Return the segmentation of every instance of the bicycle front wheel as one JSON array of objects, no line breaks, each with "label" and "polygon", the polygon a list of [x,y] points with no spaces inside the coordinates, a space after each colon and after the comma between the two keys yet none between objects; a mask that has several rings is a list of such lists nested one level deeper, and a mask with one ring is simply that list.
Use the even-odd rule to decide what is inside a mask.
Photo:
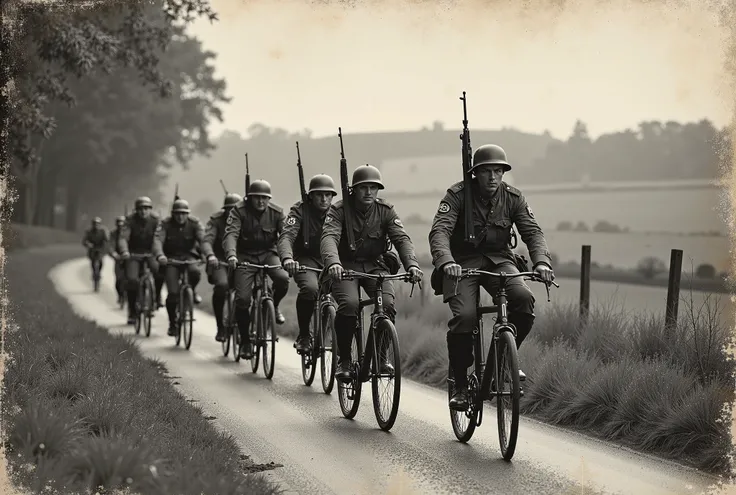
[{"label": "bicycle front wheel", "polygon": [[185,347],[188,351],[190,349],[193,335],[193,290],[188,286],[184,292],[182,314],[182,328]]},{"label": "bicycle front wheel", "polygon": [[260,362],[260,341],[262,337],[260,330],[260,312],[257,310],[254,302],[251,308],[251,315],[249,331],[251,351],[252,351],[251,364],[252,373],[257,373]]},{"label": "bicycle front wheel", "polygon": [[372,379],[372,394],[374,411],[380,430],[389,431],[394,424],[397,416],[400,402],[401,380],[400,350],[398,336],[394,325],[389,319],[382,319],[377,322],[373,335],[376,342],[376,349],[377,355],[373,355],[374,372]]},{"label": "bicycle front wheel", "polygon": [[263,362],[264,374],[267,379],[271,379],[274,373],[275,361],[275,345],[276,341],[274,328],[275,318],[275,309],[272,299],[264,300],[261,308],[262,312],[262,316],[260,320],[263,340],[262,346],[263,352]]},{"label": "bicycle front wheel", "polygon": [[499,441],[503,458],[508,461],[513,457],[517,442],[520,408],[520,387],[518,358],[515,340],[511,332],[501,331],[497,343],[497,358],[501,387],[497,386],[498,393],[497,398],[497,410]]},{"label": "bicycle front wheel", "polygon": [[142,315],[146,337],[150,337],[152,324],[152,320],[154,312],[154,286],[150,279],[147,279],[144,284],[143,297],[143,308]]},{"label": "bicycle front wheel", "polygon": [[330,394],[333,388],[337,362],[334,350],[336,343],[336,335],[334,326],[336,311],[332,305],[328,305],[324,311],[320,329],[321,335],[319,344],[321,369],[321,378],[323,390],[325,394]]}]

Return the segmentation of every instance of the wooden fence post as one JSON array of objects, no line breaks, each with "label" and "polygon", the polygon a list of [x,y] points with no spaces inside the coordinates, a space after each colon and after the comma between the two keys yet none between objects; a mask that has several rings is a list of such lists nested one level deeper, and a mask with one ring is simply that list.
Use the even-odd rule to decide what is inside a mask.
[{"label": "wooden fence post", "polygon": [[589,313],[590,301],[590,286],[591,264],[591,245],[582,245],[581,261],[580,284],[580,319],[583,324],[586,321]]},{"label": "wooden fence post", "polygon": [[680,287],[682,267],[683,251],[678,249],[672,249],[671,253],[669,273],[668,288],[665,317],[665,328],[672,329],[677,323],[680,293]]}]

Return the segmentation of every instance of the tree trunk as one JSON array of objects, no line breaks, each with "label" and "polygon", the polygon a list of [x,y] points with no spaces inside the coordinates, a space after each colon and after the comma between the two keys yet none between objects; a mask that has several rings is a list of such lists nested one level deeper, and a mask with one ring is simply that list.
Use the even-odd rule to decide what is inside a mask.
[{"label": "tree trunk", "polygon": [[68,184],[66,191],[66,230],[72,232],[76,232],[78,220],[80,203],[79,196],[79,186],[72,184]]},{"label": "tree trunk", "polygon": [[28,183],[24,189],[24,195],[18,199],[24,202],[24,216],[23,223],[27,225],[32,225],[35,212],[35,200],[37,185],[34,183]]},{"label": "tree trunk", "polygon": [[55,172],[48,172],[39,174],[38,185],[38,194],[36,195],[34,224],[42,226],[54,227],[55,213],[54,209],[56,201],[57,178]]}]

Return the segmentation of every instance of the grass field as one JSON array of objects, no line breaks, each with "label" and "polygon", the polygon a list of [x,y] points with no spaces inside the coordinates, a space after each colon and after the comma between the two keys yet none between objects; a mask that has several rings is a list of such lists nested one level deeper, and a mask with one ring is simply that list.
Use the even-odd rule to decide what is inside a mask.
[{"label": "grass field", "polygon": [[255,494],[277,494],[277,489],[257,473],[270,467],[253,464],[240,450],[232,436],[217,431],[198,407],[189,403],[170,383],[164,364],[144,358],[132,339],[113,336],[94,324],[78,318],[51,285],[46,273],[57,263],[83,254],[82,246],[14,251],[5,266],[10,302],[9,312],[12,319],[3,339],[5,358],[2,419],[6,436],[4,443],[9,476],[24,492],[105,493],[125,489],[144,494],[198,494],[205,493]]},{"label": "grass field", "polygon": [[[532,333],[520,350],[520,360],[528,377],[522,404],[524,413],[549,423],[570,428],[642,451],[677,460],[717,474],[724,474],[730,469],[726,456],[731,450],[729,420],[721,421],[722,412],[734,398],[733,381],[735,366],[723,350],[731,335],[722,315],[724,296],[705,296],[699,304],[686,295],[680,306],[680,324],[676,331],[666,333],[661,316],[655,313],[624,311],[620,299],[606,297],[593,305],[590,321],[583,325],[578,321],[576,305],[568,301],[547,304],[542,284],[529,284],[538,295],[537,304],[543,306]],[[443,389],[447,375],[446,324],[450,312],[438,297],[420,297],[418,290],[409,298],[410,285],[402,284],[397,290],[397,328],[401,343],[401,357],[404,376]],[[288,322],[277,328],[281,334],[292,337],[297,335],[295,307],[296,285],[292,283],[289,293],[280,306]],[[201,308],[211,312],[211,288],[204,277],[197,290],[203,297]],[[291,347],[281,346],[278,352],[296,352]]]},{"label": "grass field", "polygon": [[[602,265],[610,264],[619,268],[632,268],[644,256],[655,256],[668,263],[671,249],[682,249],[684,253],[683,266],[689,271],[691,257],[696,267],[700,263],[710,263],[720,271],[727,271],[730,267],[729,242],[727,236],[717,237],[664,234],[646,234],[643,232],[697,232],[716,231],[727,234],[727,225],[721,218],[721,202],[720,191],[695,189],[678,191],[637,191],[606,193],[544,194],[531,192],[525,195],[547,239],[550,250],[562,261],[580,261],[581,244],[592,245],[592,260]],[[416,246],[418,255],[429,251],[427,234],[441,197],[413,198],[392,197],[387,190],[383,195],[394,204]],[[591,228],[601,219],[631,229],[629,233],[610,234],[594,232],[554,232],[556,227],[561,221],[584,222]],[[426,220],[426,224],[411,224],[408,220],[413,215]]]}]

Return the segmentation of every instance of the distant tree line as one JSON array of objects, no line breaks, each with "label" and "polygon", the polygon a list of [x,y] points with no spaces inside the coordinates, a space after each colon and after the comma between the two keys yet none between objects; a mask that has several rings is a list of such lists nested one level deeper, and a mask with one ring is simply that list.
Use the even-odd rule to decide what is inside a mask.
[{"label": "distant tree line", "polygon": [[[155,0],[147,2],[99,2],[76,9],[58,3],[12,0],[3,3],[3,50],[14,55],[4,58],[9,70],[3,72],[3,85],[12,80],[5,115],[10,115],[8,142],[2,161],[16,195],[12,219],[17,222],[76,230],[82,214],[111,217],[131,208],[134,196],[146,194],[158,202],[160,185],[175,163],[186,168],[195,154],[205,154],[214,148],[207,131],[211,118],[221,120],[219,105],[229,100],[225,95],[225,82],[214,77],[211,52],[203,51],[199,41],[185,34],[185,26],[199,16],[217,19],[206,0]],[[5,197],[3,208],[10,207],[10,199]]]},{"label": "distant tree line", "polygon": [[719,177],[721,168],[730,164],[731,148],[727,129],[716,129],[710,121],[706,119],[698,122],[688,123],[649,121],[639,123],[638,128],[602,135],[596,139],[589,138],[587,127],[583,122],[577,121],[569,138],[565,142],[556,141],[549,144],[544,155],[534,160],[530,167],[515,169],[515,178],[526,183],[558,183],[586,181],[686,180],[691,179],[710,179]]},{"label": "distant tree line", "polygon": [[[528,184],[581,182],[585,180],[608,181],[714,179],[720,176],[721,167],[730,162],[730,142],[726,129],[717,130],[709,120],[691,123],[661,122],[641,122],[637,128],[602,135],[592,140],[583,121],[576,122],[571,136],[565,141],[553,138],[550,133],[532,134],[508,128],[493,131],[471,130],[474,146],[491,142],[500,143],[514,161],[514,178],[520,183]],[[335,173],[339,162],[339,144],[336,135],[316,138],[310,129],[293,132],[256,122],[249,127],[247,137],[228,130],[219,138],[211,159],[203,157],[195,158],[192,164],[191,182],[212,181],[213,175],[229,181],[240,180],[244,167],[243,153],[249,152],[252,173],[269,180],[280,198],[291,198],[298,194],[297,173],[273,174],[274,167],[288,171],[295,165],[294,141],[299,140],[306,174]],[[343,129],[347,159],[351,168],[364,163],[370,163],[382,168],[388,160],[454,155],[461,156],[458,130],[446,129],[443,123],[436,122],[417,131],[358,133]],[[448,171],[455,176],[459,173],[458,162],[449,161]],[[407,184],[389,185],[389,189],[402,188]]]}]

